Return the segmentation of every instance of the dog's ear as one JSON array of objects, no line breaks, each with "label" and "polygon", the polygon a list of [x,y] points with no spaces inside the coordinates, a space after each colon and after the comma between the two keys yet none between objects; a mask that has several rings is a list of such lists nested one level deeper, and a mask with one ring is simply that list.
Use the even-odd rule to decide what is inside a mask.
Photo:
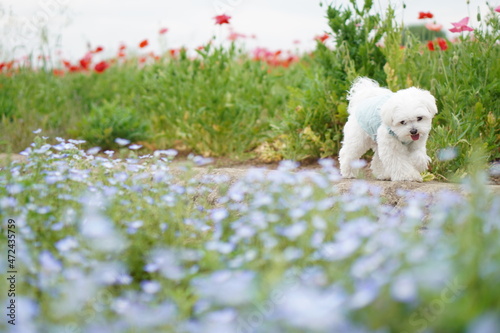
[{"label": "dog's ear", "polygon": [[424,105],[429,112],[431,116],[431,118],[435,116],[438,112],[435,98],[434,97],[430,92],[425,90],[419,89],[419,93],[421,94],[421,99]]},{"label": "dog's ear", "polygon": [[382,122],[383,123],[388,126],[392,126],[394,119],[394,115],[396,111],[398,103],[397,102],[397,97],[393,96],[385,103],[384,103],[380,109],[380,114]]}]

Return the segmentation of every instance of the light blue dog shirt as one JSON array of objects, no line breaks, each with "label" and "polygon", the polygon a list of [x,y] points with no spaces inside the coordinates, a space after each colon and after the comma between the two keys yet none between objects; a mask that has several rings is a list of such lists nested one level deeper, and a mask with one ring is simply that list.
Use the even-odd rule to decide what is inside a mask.
[{"label": "light blue dog shirt", "polygon": [[[381,106],[391,97],[393,93],[389,93],[391,94],[377,96],[366,99],[361,102],[354,111],[357,120],[359,124],[372,139],[376,142],[377,140],[377,131],[381,124],[382,123],[380,113]],[[390,135],[396,136],[394,132],[388,128]]]}]

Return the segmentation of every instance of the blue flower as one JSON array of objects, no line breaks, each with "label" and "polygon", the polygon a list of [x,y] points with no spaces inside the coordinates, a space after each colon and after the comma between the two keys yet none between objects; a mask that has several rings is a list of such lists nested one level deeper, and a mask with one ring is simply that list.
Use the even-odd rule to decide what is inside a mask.
[{"label": "blue flower", "polygon": [[130,142],[130,140],[120,138],[116,138],[115,141],[118,145],[123,146],[128,145]]}]

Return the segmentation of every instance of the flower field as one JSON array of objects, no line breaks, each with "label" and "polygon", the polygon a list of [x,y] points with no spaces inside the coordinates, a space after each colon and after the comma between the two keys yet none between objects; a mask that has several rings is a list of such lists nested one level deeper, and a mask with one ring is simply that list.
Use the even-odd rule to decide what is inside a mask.
[{"label": "flower field", "polygon": [[82,141],[60,139],[52,146],[39,136],[33,145],[24,151],[28,161],[11,164],[0,171],[0,205],[3,230],[13,229],[15,237],[7,243],[16,250],[14,259],[1,261],[2,271],[16,270],[16,302],[18,315],[15,327],[1,322],[2,331],[15,332],[413,332],[494,332],[499,328],[500,226],[500,196],[487,193],[484,173],[476,172],[462,184],[468,197],[444,191],[432,199],[424,194],[400,193],[406,197],[407,206],[396,207],[385,204],[378,188],[362,180],[355,182],[348,193],[340,194],[334,183],[341,179],[332,159],[320,160],[322,167],[319,171],[296,171],[296,162],[282,162],[277,171],[250,170],[245,177],[230,185],[224,175],[196,177],[194,166],[209,163],[207,158],[190,156],[187,162],[176,164],[172,162],[176,154],[174,150],[157,151],[152,155],[138,156],[134,145],[119,150],[120,158],[97,155],[97,149],[85,151],[78,148]]},{"label": "flower field", "polygon": [[[228,31],[227,46],[209,42],[195,50],[169,49],[160,55],[148,51],[149,39],[138,41],[136,49],[122,44],[109,58],[103,46],[92,47],[79,61],[39,57],[0,63],[0,152],[19,152],[26,157],[21,161],[0,160],[1,272],[1,332],[126,332],[454,332],[481,333],[500,332],[500,196],[487,185],[490,175],[498,176],[500,136],[500,63],[498,6],[472,26],[467,18],[440,23],[433,12],[416,13],[423,23],[418,29],[399,26],[390,7],[384,15],[371,12],[371,0],[362,7],[326,8],[330,32],[316,37],[317,48],[309,54],[260,48],[248,53],[240,43],[243,36],[230,29],[231,16],[216,16],[213,23]],[[341,177],[335,163],[347,114],[346,91],[357,76],[368,76],[395,90],[417,85],[435,94],[439,110],[428,144],[433,178],[460,180],[459,190],[428,194],[400,190],[405,205],[395,205],[383,197],[380,188],[364,180],[354,180],[347,193],[336,186]],[[277,170],[253,168],[236,181],[217,173],[202,173],[216,157],[279,163]],[[298,161],[317,159],[321,168],[300,171]],[[162,27],[158,37],[174,32]],[[439,33],[446,28],[454,38]]]}]

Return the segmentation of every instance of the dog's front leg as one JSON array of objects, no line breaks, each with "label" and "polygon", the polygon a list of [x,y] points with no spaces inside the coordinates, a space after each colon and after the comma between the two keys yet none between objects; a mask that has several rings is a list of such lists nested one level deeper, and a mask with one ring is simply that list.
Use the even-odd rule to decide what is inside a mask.
[{"label": "dog's front leg", "polygon": [[426,150],[426,140],[421,140],[411,143],[409,148],[410,154],[410,158],[411,162],[419,172],[427,171],[431,158],[427,155]]},{"label": "dog's front leg", "polygon": [[389,174],[392,181],[414,181],[421,182],[422,180],[420,173],[412,162],[409,151],[407,146],[403,145],[398,139],[390,135],[385,128],[380,127],[377,135],[378,154],[387,174]]}]

